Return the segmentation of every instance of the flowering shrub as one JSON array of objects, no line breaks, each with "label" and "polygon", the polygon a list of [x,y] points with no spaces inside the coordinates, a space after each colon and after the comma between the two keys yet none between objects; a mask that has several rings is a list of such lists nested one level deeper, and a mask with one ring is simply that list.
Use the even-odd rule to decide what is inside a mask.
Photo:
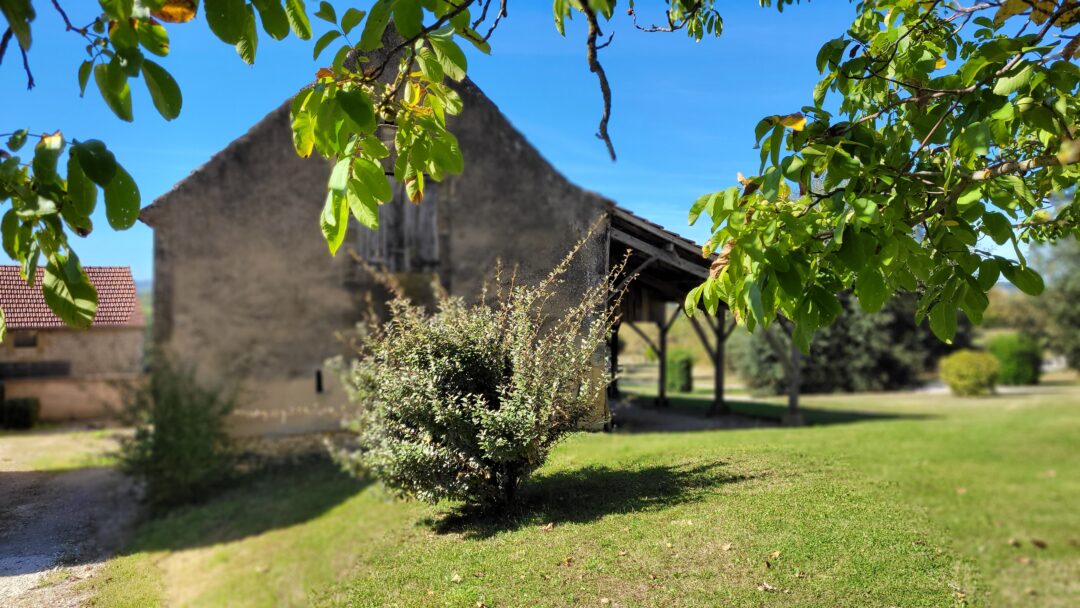
[{"label": "flowering shrub", "polygon": [[357,355],[344,377],[359,412],[346,425],[356,432],[356,447],[336,455],[348,471],[370,473],[402,495],[430,502],[448,499],[486,506],[510,503],[521,481],[543,464],[551,448],[595,412],[607,384],[602,349],[613,321],[604,307],[610,290],[607,281],[586,290],[567,306],[554,306],[570,260],[570,256],[537,286],[512,286],[484,296],[477,304],[442,295],[433,314],[400,296],[390,302],[388,321],[365,326]]}]

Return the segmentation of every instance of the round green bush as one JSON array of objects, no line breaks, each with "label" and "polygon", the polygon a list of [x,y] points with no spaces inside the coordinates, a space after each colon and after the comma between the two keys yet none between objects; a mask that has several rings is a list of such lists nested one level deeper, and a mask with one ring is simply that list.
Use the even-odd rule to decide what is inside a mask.
[{"label": "round green bush", "polygon": [[939,373],[942,380],[956,396],[977,396],[990,394],[994,392],[1001,366],[995,356],[987,352],[964,349],[956,352],[944,358],[940,362]]},{"label": "round green bush", "polygon": [[674,349],[669,352],[667,357],[666,384],[666,389],[673,392],[690,393],[693,387],[692,378],[692,373],[694,357],[692,352],[682,349]]},{"label": "round green bush", "polygon": [[1042,351],[1038,343],[1033,337],[1019,333],[1009,333],[994,337],[989,344],[989,350],[999,361],[1001,368],[998,380],[1004,385],[1033,385],[1038,384],[1041,372],[1042,356]]},{"label": "round green bush", "polygon": [[462,501],[471,506],[494,507],[511,503],[521,482],[542,465],[553,446],[593,415],[609,381],[604,361],[597,358],[609,334],[612,317],[594,313],[608,298],[608,284],[599,284],[571,297],[580,298],[554,316],[547,314],[558,273],[536,287],[518,285],[494,300],[489,297],[475,304],[442,295],[434,313],[399,296],[388,304],[390,318],[381,324],[373,321],[359,339],[357,357],[344,377],[358,411],[347,426],[356,433],[354,445],[335,454],[349,472],[371,475],[402,495],[434,503],[444,499]]}]

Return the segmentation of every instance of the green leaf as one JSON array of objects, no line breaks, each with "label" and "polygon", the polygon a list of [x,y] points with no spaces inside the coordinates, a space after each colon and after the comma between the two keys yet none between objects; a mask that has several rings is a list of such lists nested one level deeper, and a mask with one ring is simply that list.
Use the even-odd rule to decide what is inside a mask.
[{"label": "green leaf", "polygon": [[447,36],[431,36],[429,40],[439,62],[443,67],[443,71],[450,79],[461,81],[469,70],[469,63],[457,42]]},{"label": "green leaf", "polygon": [[1038,296],[1044,291],[1045,287],[1042,277],[1036,272],[1029,267],[1009,264],[1001,266],[1001,271],[1009,281],[1024,293],[1033,296]]},{"label": "green leaf", "polygon": [[294,116],[292,123],[293,142],[297,153],[300,157],[306,158],[310,156],[313,150],[315,141],[314,132],[316,125],[316,119],[308,112],[304,111]]},{"label": "green leaf", "polygon": [[993,93],[1002,96],[1007,96],[1017,91],[1027,85],[1031,80],[1033,74],[1030,62],[1024,62],[1023,67],[1015,71],[1010,75],[1005,76],[1001,78],[994,84]]},{"label": "green leaf", "polygon": [[333,167],[328,183],[328,189],[340,195],[344,194],[349,182],[351,163],[351,158],[346,156],[339,159]]},{"label": "green leaf", "polygon": [[24,128],[16,131],[8,138],[7,145],[10,151],[17,152],[25,144],[29,130]]},{"label": "green leaf", "polygon": [[442,81],[444,73],[441,65],[435,53],[429,47],[424,47],[417,51],[416,57],[417,63],[421,71],[428,80],[434,82],[438,82]]},{"label": "green leaf", "polygon": [[143,77],[154,105],[163,118],[171,120],[179,116],[182,105],[182,96],[179,86],[173,78],[164,68],[150,60],[146,60],[143,65]]},{"label": "green leaf", "polygon": [[30,49],[32,41],[30,25],[36,15],[30,0],[0,0],[0,11],[3,15],[7,23],[7,28],[13,33],[21,48],[25,51]]},{"label": "green leaf", "polygon": [[149,52],[158,56],[166,56],[169,52],[169,37],[166,29],[158,23],[147,19],[141,19],[136,22],[135,30],[139,43]]},{"label": "green leaf", "polygon": [[311,39],[312,33],[310,22],[307,16],[304,0],[286,0],[285,9],[289,24],[295,35],[304,40]]},{"label": "green leaf", "polygon": [[243,32],[240,39],[235,46],[236,51],[243,61],[249,65],[253,65],[257,53],[258,41],[258,36],[257,27],[254,9],[250,5],[246,7],[247,17],[245,21]]},{"label": "green leaf", "polygon": [[118,166],[114,156],[106,147],[104,143],[98,140],[87,140],[73,145],[72,151],[78,155],[80,166],[87,176],[99,186],[105,187],[112,181]]},{"label": "green leaf", "polygon": [[32,164],[35,179],[41,182],[51,182],[58,178],[57,169],[58,159],[65,146],[64,138],[59,131],[53,134],[41,137],[35,146]]},{"label": "green leaf", "polygon": [[866,270],[859,274],[855,286],[860,305],[865,312],[871,313],[879,311],[887,300],[889,293],[884,278],[876,268]]},{"label": "green leaf", "polygon": [[0,233],[2,233],[2,244],[4,252],[12,259],[17,261],[20,257],[18,241],[20,226],[20,221],[15,209],[9,209],[4,215],[2,221],[0,221]]},{"label": "green leaf", "polygon": [[6,323],[3,311],[0,307],[0,344],[2,344],[6,338]]},{"label": "green leaf", "polygon": [[375,117],[373,104],[365,93],[357,88],[346,91],[340,91],[336,97],[338,103],[347,116],[355,122],[362,131],[369,132],[375,130]]},{"label": "green leaf", "polygon": [[78,72],[78,80],[80,92],[80,97],[84,96],[86,87],[93,70],[94,65],[92,61],[86,60],[81,63]]},{"label": "green leaf", "polygon": [[369,191],[364,188],[362,184],[354,180],[348,187],[347,194],[347,198],[348,206],[351,211],[353,216],[363,225],[373,230],[379,229],[379,216],[378,203],[374,198]]},{"label": "green leaf", "polygon": [[423,11],[419,0],[395,0],[393,7],[393,20],[395,28],[402,38],[407,40],[419,35],[423,28]]},{"label": "green leaf", "polygon": [[247,26],[248,8],[244,0],[204,0],[204,13],[208,24],[212,32],[222,41],[228,44],[235,45],[242,37]]},{"label": "green leaf", "polygon": [[933,333],[941,340],[947,343],[951,343],[956,331],[957,325],[957,316],[955,307],[943,302],[939,302],[930,311],[929,317],[930,327]]},{"label": "green leaf", "polygon": [[327,195],[323,210],[320,217],[320,226],[332,255],[335,255],[343,242],[347,231],[349,208],[344,194],[330,191]]},{"label": "green leaf", "polygon": [[117,20],[125,20],[130,18],[133,12],[134,0],[99,0],[100,5],[107,15]]},{"label": "green leaf", "polygon": [[253,0],[253,4],[259,13],[264,31],[276,40],[281,40],[287,37],[290,27],[290,22],[285,10],[282,5],[282,0]]},{"label": "green leaf", "polygon": [[115,58],[111,62],[96,65],[94,69],[95,81],[106,104],[115,115],[122,120],[129,122],[133,120],[131,96],[126,74]]},{"label": "green leaf", "polygon": [[88,328],[92,323],[97,311],[97,293],[75,255],[72,253],[66,256],[58,254],[52,258],[46,266],[43,275],[42,290],[45,301],[51,310],[69,326],[77,328]]},{"label": "green leaf", "polygon": [[370,12],[364,25],[359,46],[362,51],[369,51],[377,49],[382,46],[382,38],[388,24],[391,15],[392,3],[387,0],[378,0],[378,2],[372,6]]},{"label": "green leaf", "polygon": [[324,0],[320,4],[318,11],[314,13],[315,16],[332,24],[337,24],[337,18],[335,8],[328,2]]},{"label": "green leaf", "polygon": [[980,288],[985,292],[993,288],[997,282],[1000,275],[999,264],[997,260],[993,258],[983,259],[979,266],[977,282]]},{"label": "green leaf", "polygon": [[355,177],[359,179],[365,190],[377,201],[388,202],[393,199],[393,190],[381,164],[366,158],[357,158],[353,164],[353,172]]},{"label": "green leaf", "polygon": [[983,216],[983,232],[990,236],[996,244],[1002,245],[1010,240],[1013,236],[1013,232],[1011,223],[1003,214],[996,212],[986,212]]},{"label": "green leaf", "polygon": [[343,32],[347,35],[361,22],[366,14],[365,11],[354,8],[347,9],[342,18],[340,26]]},{"label": "green leaf", "polygon": [[86,175],[80,164],[78,156],[73,149],[69,154],[67,165],[67,188],[68,196],[78,215],[84,217],[90,217],[96,205],[97,193],[97,188],[93,181]]},{"label": "green leaf", "polygon": [[332,30],[327,32],[317,40],[314,46],[313,53],[313,59],[318,59],[319,56],[327,46],[342,36],[338,30]]},{"label": "green leaf", "polygon": [[107,219],[111,227],[116,230],[125,230],[131,227],[138,218],[141,202],[140,194],[137,186],[132,178],[123,167],[116,165],[115,173],[112,179],[105,187],[104,195]]}]

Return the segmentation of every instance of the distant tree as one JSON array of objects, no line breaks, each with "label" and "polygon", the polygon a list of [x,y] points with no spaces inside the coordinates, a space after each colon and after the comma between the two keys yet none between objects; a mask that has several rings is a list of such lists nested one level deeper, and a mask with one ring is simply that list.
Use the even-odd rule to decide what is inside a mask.
[{"label": "distant tree", "polygon": [[[823,76],[808,107],[764,118],[755,128],[762,161],[758,174],[729,189],[701,197],[690,209],[691,223],[704,215],[713,221],[704,255],[719,252],[707,281],[687,295],[688,312],[702,305],[714,315],[722,300],[751,331],[782,315],[794,322],[793,340],[805,351],[816,329],[830,325],[843,310],[835,294],[852,289],[865,309],[878,311],[894,291],[921,293],[917,312],[943,341],[954,338],[960,309],[977,322],[988,304],[986,293],[1002,275],[1026,293],[1040,293],[1044,284],[1016,248],[1018,261],[988,252],[978,244],[984,235],[998,244],[1053,241],[1077,231],[1080,205],[1075,198],[1052,216],[1043,201],[1076,183],[1080,170],[1078,71],[1080,0],[919,1],[869,0],[855,4],[855,21],[818,53],[816,63]],[[330,25],[312,46],[315,58],[332,49],[332,58],[293,99],[291,110],[294,145],[301,157],[317,153],[334,161],[320,223],[331,253],[344,242],[350,215],[370,228],[378,227],[379,205],[391,199],[390,177],[403,185],[411,201],[423,201],[426,182],[462,171],[464,160],[446,118],[462,111],[462,100],[444,81],[464,79],[468,66],[461,44],[491,53],[490,37],[507,14],[508,0],[361,0],[341,13],[324,0],[313,15]],[[123,230],[135,223],[141,202],[138,187],[103,142],[13,129],[0,159],[0,203],[11,205],[2,220],[3,246],[32,283],[39,263],[44,265],[43,291],[50,308],[74,327],[91,324],[98,299],[73,250],[68,234],[88,235],[100,187],[110,227]],[[141,77],[159,114],[170,120],[182,111],[181,88],[163,66],[147,57],[168,55],[168,27],[197,19],[200,0],[99,0],[89,18],[85,1],[0,0],[0,12],[8,25],[0,36],[0,61],[18,52],[32,89],[32,27],[38,9],[58,11],[68,34],[86,39],[86,57],[76,71],[83,91],[92,80],[107,106],[123,121],[133,120],[130,84]],[[273,39],[314,36],[304,0],[205,0],[202,12],[212,32],[249,63],[255,61],[259,26]],[[553,17],[559,33],[574,15],[584,19],[586,60],[602,91],[603,107],[597,135],[616,158],[608,127],[612,104],[611,88],[599,56],[612,39],[609,27],[617,14],[617,0],[553,0]],[[684,32],[693,40],[721,34],[724,25],[715,0],[662,0],[653,26],[626,0],[627,24],[647,32]],[[781,10],[798,0],[758,0]],[[33,154],[15,156],[32,138]],[[765,72],[749,86],[769,86]],[[818,180],[825,186],[819,194],[808,187]],[[84,13],[73,22],[64,8]],[[689,111],[675,120],[694,120]]]},{"label": "distant tree", "polygon": [[[832,325],[819,331],[808,353],[799,358],[800,391],[806,393],[897,390],[917,384],[920,374],[933,369],[938,359],[956,347],[971,344],[971,325],[962,320],[953,346],[946,345],[936,339],[926,325],[914,323],[915,297],[898,297],[886,304],[880,312],[864,313],[851,297],[841,297],[843,311]],[[787,333],[773,327],[733,340],[728,349],[728,356],[733,368],[752,390],[781,395],[789,390],[790,340]]]},{"label": "distant tree", "polygon": [[1037,298],[999,285],[988,293],[989,305],[984,315],[983,324],[988,328],[1016,330],[1031,336],[1040,337],[1044,335],[1046,330],[1045,294]]},{"label": "distant tree", "polygon": [[1045,332],[1047,347],[1065,357],[1069,366],[1080,371],[1080,244],[1075,238],[1059,243],[1050,249],[1040,252],[1041,256],[1045,259],[1048,271],[1049,287],[1042,299],[1045,308],[1047,324]]}]

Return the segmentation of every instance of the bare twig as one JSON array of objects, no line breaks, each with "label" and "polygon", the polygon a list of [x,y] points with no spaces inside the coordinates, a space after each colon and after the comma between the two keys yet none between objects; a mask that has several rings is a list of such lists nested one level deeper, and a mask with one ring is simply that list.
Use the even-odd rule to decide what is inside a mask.
[{"label": "bare twig", "polygon": [[616,161],[616,153],[608,131],[608,123],[610,118],[611,102],[611,90],[604,70],[597,57],[598,46],[597,41],[598,37],[602,35],[595,12],[588,3],[582,3],[582,10],[588,22],[587,51],[587,58],[590,70],[597,75],[603,98],[603,113],[599,125],[597,135],[605,144],[612,161]]}]

